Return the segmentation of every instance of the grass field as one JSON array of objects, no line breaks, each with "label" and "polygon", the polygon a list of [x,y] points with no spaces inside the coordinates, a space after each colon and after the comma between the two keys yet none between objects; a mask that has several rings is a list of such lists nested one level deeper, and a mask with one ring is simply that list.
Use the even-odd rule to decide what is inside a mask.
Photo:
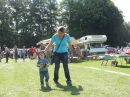
[{"label": "grass field", "polygon": [[127,64],[127,67],[124,60],[122,65],[120,65],[120,59],[118,59],[119,65],[116,67],[112,67],[110,66],[111,60],[108,61],[107,66],[101,66],[102,61],[83,61],[76,63],[70,63],[69,65],[70,73],[72,81],[73,86],[66,86],[66,80],[64,75],[64,71],[62,65],[62,63],[59,72],[59,82],[60,84],[56,86],[53,81],[53,79],[54,65],[50,65],[49,68],[49,75],[50,73],[49,85],[51,86],[41,89],[39,79],[39,74],[38,69],[36,65],[37,60],[31,60],[27,59],[26,62],[23,62],[22,59],[19,59],[18,62],[14,62],[14,60],[13,59],[9,59],[9,63],[5,63],[5,59],[2,59],[2,61],[0,64],[0,97],[75,97],[125,97],[130,97],[130,64]]}]

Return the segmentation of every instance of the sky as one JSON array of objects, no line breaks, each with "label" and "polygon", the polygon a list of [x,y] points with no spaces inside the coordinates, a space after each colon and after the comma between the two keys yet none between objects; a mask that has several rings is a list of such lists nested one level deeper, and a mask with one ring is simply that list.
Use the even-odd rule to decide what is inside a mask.
[{"label": "sky", "polygon": [[[125,22],[130,22],[130,0],[110,0],[113,1],[116,7],[118,7],[119,10],[122,11],[122,12]],[[59,2],[63,0],[57,0]]]},{"label": "sky", "polygon": [[120,10],[124,13],[122,13],[124,17],[125,22],[130,22],[130,0],[110,0],[114,2],[115,6],[117,6],[119,10]]}]

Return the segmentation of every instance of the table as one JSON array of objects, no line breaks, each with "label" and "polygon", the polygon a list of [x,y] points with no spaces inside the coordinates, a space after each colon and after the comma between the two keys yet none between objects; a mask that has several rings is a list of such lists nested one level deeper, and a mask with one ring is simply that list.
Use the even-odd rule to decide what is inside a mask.
[{"label": "table", "polygon": [[97,60],[97,55],[92,55],[92,59],[95,60]]},{"label": "table", "polygon": [[115,54],[105,54],[103,58],[103,59],[108,60],[117,60],[115,59],[119,57],[119,55]]},{"label": "table", "polygon": [[[122,66],[122,62],[123,62],[124,58],[130,58],[130,54],[125,54],[125,53],[123,53],[119,55],[120,61]],[[126,62],[126,65],[127,65],[127,62]],[[127,61],[127,60],[126,60]]]},{"label": "table", "polygon": [[70,62],[78,62],[80,60],[78,59],[80,58],[76,57],[71,58],[70,56]]},{"label": "table", "polygon": [[[103,58],[103,61],[107,61],[105,63],[106,63],[105,65],[107,65],[107,63],[108,59],[109,60],[115,60],[113,61],[111,63],[111,66],[114,66],[114,65],[112,65],[114,61],[114,64],[115,64],[116,60],[119,56],[120,55],[114,54],[105,54]],[[115,65],[115,66],[117,66],[117,64]],[[103,62],[102,63],[104,66]]]},{"label": "table", "polygon": [[88,61],[89,60],[92,60],[92,56],[87,56]]},{"label": "table", "polygon": [[[102,59],[109,60],[116,60],[116,58],[120,58],[121,65],[122,65],[123,59],[126,58],[130,58],[130,54],[126,54],[122,53],[118,55],[116,54],[105,54],[104,58]],[[126,63],[126,65],[127,65],[127,64]]]}]

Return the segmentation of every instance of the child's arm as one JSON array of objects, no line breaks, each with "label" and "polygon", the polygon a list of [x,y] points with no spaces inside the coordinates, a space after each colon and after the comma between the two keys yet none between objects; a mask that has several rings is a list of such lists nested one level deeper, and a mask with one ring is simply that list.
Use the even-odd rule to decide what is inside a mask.
[{"label": "child's arm", "polygon": [[43,64],[40,64],[39,60],[36,65],[38,67],[42,68],[43,66]]}]

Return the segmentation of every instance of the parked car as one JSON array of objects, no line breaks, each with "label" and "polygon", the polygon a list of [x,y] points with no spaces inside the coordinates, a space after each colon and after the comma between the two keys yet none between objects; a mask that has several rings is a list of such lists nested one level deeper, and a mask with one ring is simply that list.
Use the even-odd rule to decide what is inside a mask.
[{"label": "parked car", "polygon": [[110,54],[116,53],[115,52],[115,48],[113,47],[107,47],[106,50],[107,48],[107,53]]}]

